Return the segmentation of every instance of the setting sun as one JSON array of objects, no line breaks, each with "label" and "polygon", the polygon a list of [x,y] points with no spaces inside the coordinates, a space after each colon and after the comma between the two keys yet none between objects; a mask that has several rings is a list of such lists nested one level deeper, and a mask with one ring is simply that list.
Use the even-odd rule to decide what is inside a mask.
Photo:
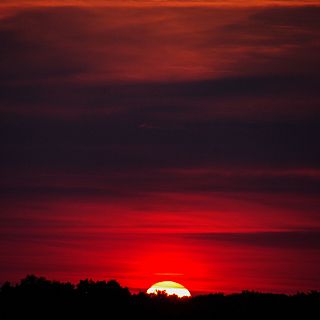
[{"label": "setting sun", "polygon": [[164,281],[153,284],[147,291],[148,294],[155,294],[158,292],[164,292],[168,294],[169,295],[176,295],[179,297],[190,297],[191,295],[188,289],[187,289],[179,283],[171,281]]}]

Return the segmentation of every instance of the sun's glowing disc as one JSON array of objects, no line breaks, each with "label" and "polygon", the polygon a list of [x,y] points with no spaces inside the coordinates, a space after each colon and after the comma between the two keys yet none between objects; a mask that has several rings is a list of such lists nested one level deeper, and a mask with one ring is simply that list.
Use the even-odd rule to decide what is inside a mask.
[{"label": "sun's glowing disc", "polygon": [[179,297],[190,297],[191,295],[188,289],[187,289],[179,283],[171,281],[164,281],[153,284],[147,291],[148,294],[157,294],[157,292],[165,292],[169,295],[176,295]]}]

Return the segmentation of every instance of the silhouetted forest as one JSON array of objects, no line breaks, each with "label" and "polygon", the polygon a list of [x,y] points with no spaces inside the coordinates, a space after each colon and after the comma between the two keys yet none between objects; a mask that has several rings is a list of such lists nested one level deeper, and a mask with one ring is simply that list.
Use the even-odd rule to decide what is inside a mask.
[{"label": "silhouetted forest", "polygon": [[108,281],[102,281],[82,280],[76,285],[54,281],[50,281],[42,277],[37,277],[30,274],[17,285],[6,283],[1,287],[0,296],[0,319],[86,319],[123,319],[127,318],[136,319],[233,319],[245,318],[250,319],[275,319],[279,318],[286,319],[294,318],[307,319],[320,319],[320,292],[298,293],[294,295],[270,294],[247,291],[237,294],[224,295],[219,293],[179,299],[175,296],[168,296],[163,292],[156,295],[148,295],[144,293],[131,294],[128,289],[121,287],[119,283],[114,280]]}]

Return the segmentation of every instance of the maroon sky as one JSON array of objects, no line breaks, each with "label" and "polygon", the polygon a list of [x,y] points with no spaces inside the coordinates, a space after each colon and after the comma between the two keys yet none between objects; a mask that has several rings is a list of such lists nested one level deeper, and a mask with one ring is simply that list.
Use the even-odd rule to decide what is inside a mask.
[{"label": "maroon sky", "polygon": [[0,125],[1,153],[0,206],[0,284],[6,280],[17,281],[29,272],[55,279],[76,281],[81,278],[108,279],[114,278],[132,289],[145,289],[155,281],[170,280],[181,282],[192,292],[256,290],[279,292],[320,289],[320,147],[320,92],[320,10],[315,1],[227,1],[223,3],[209,1],[169,2],[124,1],[119,6],[109,1],[93,1],[89,6],[80,1],[15,1],[0,3]]}]

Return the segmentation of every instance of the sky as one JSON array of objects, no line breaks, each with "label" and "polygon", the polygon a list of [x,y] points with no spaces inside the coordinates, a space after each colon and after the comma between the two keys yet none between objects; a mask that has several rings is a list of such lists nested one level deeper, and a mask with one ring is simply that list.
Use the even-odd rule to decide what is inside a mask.
[{"label": "sky", "polygon": [[320,290],[320,150],[319,146],[320,128],[320,3],[316,1],[235,1],[90,1],[70,0],[34,1],[2,0],[0,6],[0,209],[0,284],[7,280],[16,282],[30,273],[56,280],[76,282],[80,279],[116,280],[134,292],[145,290],[155,282],[169,280],[181,283],[193,294],[213,292],[238,292],[245,290],[292,293],[299,291]]}]

